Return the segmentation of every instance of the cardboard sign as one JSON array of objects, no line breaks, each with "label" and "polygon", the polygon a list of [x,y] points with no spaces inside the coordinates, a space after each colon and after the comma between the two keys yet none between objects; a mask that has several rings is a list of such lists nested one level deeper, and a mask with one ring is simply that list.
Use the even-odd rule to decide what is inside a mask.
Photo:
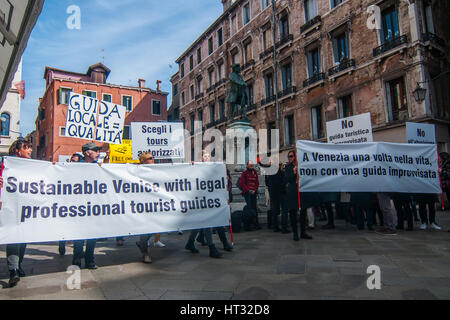
[{"label": "cardboard sign", "polygon": [[110,150],[110,163],[139,163],[139,161],[137,160],[133,160],[132,155],[132,141],[127,139],[123,140],[123,141],[121,145],[112,145],[112,144],[109,146]]},{"label": "cardboard sign", "polygon": [[435,132],[435,128],[434,124],[430,124],[418,123],[406,122],[407,143],[420,144],[436,144]]},{"label": "cardboard sign", "polygon": [[122,144],[123,131],[126,109],[126,107],[108,102],[100,101],[94,98],[71,92],[69,95],[69,101],[67,110],[66,127],[65,136],[70,137],[113,144]]},{"label": "cardboard sign", "polygon": [[142,152],[151,152],[155,159],[184,159],[184,132],[183,123],[179,122],[136,122],[131,123],[132,137],[132,151],[133,159],[137,160]]},{"label": "cardboard sign", "polygon": [[370,113],[366,113],[364,114],[358,115],[336,120],[327,122],[326,124],[327,130],[327,138],[329,143],[341,144],[346,143],[358,143],[373,142],[372,128],[370,116]]}]

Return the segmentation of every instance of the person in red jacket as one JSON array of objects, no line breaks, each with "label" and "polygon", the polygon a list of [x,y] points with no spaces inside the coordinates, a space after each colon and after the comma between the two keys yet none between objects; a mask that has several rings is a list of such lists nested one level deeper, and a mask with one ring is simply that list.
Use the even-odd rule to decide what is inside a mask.
[{"label": "person in red jacket", "polygon": [[259,184],[258,175],[254,167],[253,162],[249,160],[247,163],[247,169],[242,173],[239,181],[242,191],[242,193],[246,201],[247,207],[251,212],[256,229],[261,229],[258,222],[256,203]]}]

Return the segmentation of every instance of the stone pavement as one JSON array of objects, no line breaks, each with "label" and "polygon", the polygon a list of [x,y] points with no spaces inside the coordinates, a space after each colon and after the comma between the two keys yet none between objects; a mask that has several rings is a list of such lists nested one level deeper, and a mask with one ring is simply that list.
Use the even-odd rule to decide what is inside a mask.
[{"label": "stone pavement", "polygon": [[[292,234],[275,233],[268,229],[234,234],[235,250],[231,253],[225,252],[222,259],[209,258],[207,247],[198,246],[200,254],[193,254],[183,249],[189,233],[162,235],[166,248],[151,248],[152,264],[147,265],[140,262],[140,255],[135,244],[137,237],[126,238],[124,247],[116,247],[114,238],[97,244],[96,255],[98,270],[81,269],[81,290],[70,290],[65,286],[70,274],[65,272],[72,260],[72,244],[67,245],[67,256],[59,257],[57,244],[53,243],[28,245],[24,265],[28,276],[22,279],[15,288],[7,288],[8,275],[6,266],[5,245],[0,247],[0,300],[9,299],[196,299],[203,300],[254,299],[258,300],[271,299],[450,299],[450,232],[450,212],[438,212],[437,220],[445,231],[418,230],[411,232],[401,231],[395,236],[384,236],[368,231],[357,231],[354,226],[347,225],[341,220],[337,220],[337,229],[309,231],[315,240],[292,241]],[[369,265],[378,265],[381,269],[381,290],[369,290],[366,285],[368,275],[366,271]],[[214,235],[215,243],[220,241]]]}]

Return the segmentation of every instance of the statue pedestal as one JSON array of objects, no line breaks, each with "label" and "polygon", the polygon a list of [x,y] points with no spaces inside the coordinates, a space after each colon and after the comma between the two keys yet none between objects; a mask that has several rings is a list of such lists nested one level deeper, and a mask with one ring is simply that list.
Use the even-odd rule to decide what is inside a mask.
[{"label": "statue pedestal", "polygon": [[[249,121],[242,120],[238,120],[231,123],[227,128],[227,149],[232,147],[233,151],[232,155],[234,158],[228,160],[228,151],[227,154],[227,165],[230,171],[234,171],[241,172],[246,169],[246,164],[248,160],[252,160],[256,166],[257,148],[257,139],[256,132],[254,128]],[[239,133],[238,136],[242,137],[236,139],[231,137],[236,136],[232,133]]]}]

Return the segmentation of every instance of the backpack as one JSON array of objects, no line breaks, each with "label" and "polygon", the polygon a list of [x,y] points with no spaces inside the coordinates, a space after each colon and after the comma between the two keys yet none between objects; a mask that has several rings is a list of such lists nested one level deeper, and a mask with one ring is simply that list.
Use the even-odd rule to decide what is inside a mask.
[{"label": "backpack", "polygon": [[241,232],[242,226],[242,221],[243,211],[233,211],[231,215],[231,219],[232,229],[233,233],[237,233]]},{"label": "backpack", "polygon": [[236,184],[236,185],[239,189],[239,190],[243,191],[242,186],[241,188],[240,182],[241,176],[237,179]]}]

